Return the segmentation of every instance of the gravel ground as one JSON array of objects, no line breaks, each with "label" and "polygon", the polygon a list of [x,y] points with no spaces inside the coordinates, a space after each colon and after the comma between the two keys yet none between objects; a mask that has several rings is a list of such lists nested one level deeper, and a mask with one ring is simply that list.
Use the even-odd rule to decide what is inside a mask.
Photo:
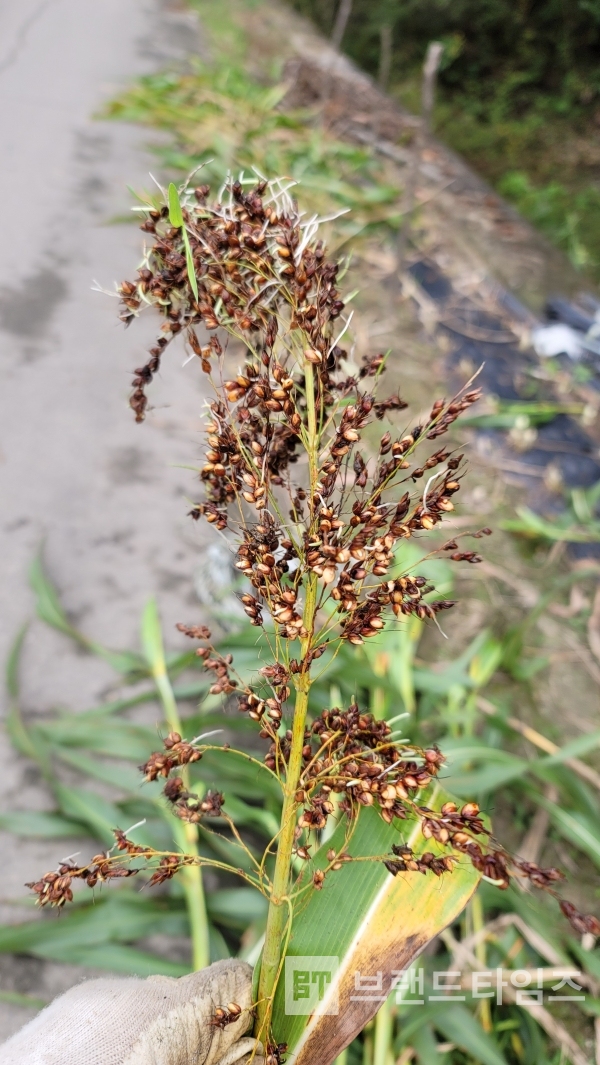
[{"label": "gravel ground", "polygon": [[[186,496],[194,493],[192,474],[173,465],[194,462],[203,399],[191,368],[181,370],[182,352],[170,356],[152,397],[155,408],[144,426],[135,425],[127,404],[131,368],[140,364],[154,325],[150,321],[126,333],[116,319],[117,301],[90,290],[94,278],[105,288],[136,270],[141,235],[135,226],[119,224],[132,202],[125,184],[149,187],[152,162],[146,131],[93,119],[103,103],[134,76],[183,61],[186,55],[203,50],[196,20],[186,9],[158,0],[5,0],[0,11],[0,142],[3,146],[0,188],[5,207],[0,282],[0,345],[3,367],[0,431],[0,494],[3,501],[0,540],[0,582],[3,592],[0,631],[2,661],[20,625],[33,613],[26,569],[43,541],[48,570],[79,627],[111,646],[135,646],[140,611],[148,595],[157,594],[167,629],[191,606],[202,533],[186,518]],[[109,673],[38,626],[27,637],[23,674],[24,705],[28,712],[41,712],[62,703],[75,708],[93,704],[107,688]],[[22,841],[15,854],[14,839],[4,833],[0,921],[22,920],[24,915],[10,900],[24,897],[23,882],[56,863],[56,842]],[[50,998],[80,978],[82,969],[4,956],[0,961],[0,988]],[[49,803],[35,770],[12,754],[9,743],[0,737],[3,771],[0,781],[1,808],[40,809]],[[0,1002],[0,1039],[8,1037],[32,1013]]]}]

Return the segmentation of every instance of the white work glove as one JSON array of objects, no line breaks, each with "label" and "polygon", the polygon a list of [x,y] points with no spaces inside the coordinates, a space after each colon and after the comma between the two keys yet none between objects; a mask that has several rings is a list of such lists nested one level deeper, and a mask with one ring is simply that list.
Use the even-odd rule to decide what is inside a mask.
[{"label": "white work glove", "polygon": [[[0,1047],[0,1065],[234,1065],[246,1065],[254,1052],[255,1065],[264,1065],[261,1046],[252,1038],[242,1038],[251,1026],[251,967],[242,961],[231,959],[215,963],[206,969],[178,979],[155,975],[144,980],[137,978],[107,978],[83,982],[56,999],[35,1018]],[[243,1008],[238,1019],[222,1028],[210,1024],[218,1008],[227,1007],[230,1002]]]}]

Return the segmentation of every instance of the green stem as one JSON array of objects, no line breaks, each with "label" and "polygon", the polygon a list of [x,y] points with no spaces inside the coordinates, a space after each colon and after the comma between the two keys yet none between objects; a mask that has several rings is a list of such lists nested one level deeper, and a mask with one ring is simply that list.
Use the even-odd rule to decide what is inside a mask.
[{"label": "green stem", "polygon": [[374,1023],[372,1020],[366,1027],[364,1031],[362,1065],[373,1065],[373,1031]]},{"label": "green stem", "polygon": [[[210,962],[209,936],[207,915],[201,868],[196,865],[184,867],[181,872],[182,882],[190,926],[192,945],[192,965],[194,970],[204,969]],[[176,702],[164,661],[164,655],[155,655],[152,662],[152,673],[161,698],[166,720],[171,730],[181,733],[182,726]],[[174,834],[177,845],[183,853],[195,856],[199,856],[197,830],[194,825],[177,821],[174,827]],[[186,767],[181,772],[185,787],[189,785],[189,772]]]},{"label": "green stem", "polygon": [[[272,1005],[282,958],[285,927],[288,914],[286,902],[289,889],[298,803],[295,798],[302,770],[302,753],[310,687],[310,651],[313,643],[318,594],[317,576],[309,571],[306,581],[303,626],[307,634],[301,641],[301,670],[296,679],[296,698],[293,718],[291,748],[283,789],[284,797],[279,838],[269,906],[258,988],[256,1035],[264,1041],[268,1038]],[[306,389],[307,417],[307,431],[306,448],[309,464],[311,525],[318,474],[318,449],[319,445],[315,402],[313,365],[306,360],[304,366]]]},{"label": "green stem", "polygon": [[[475,934],[482,932],[485,924],[485,920],[481,896],[477,892],[473,897],[470,904],[472,918],[473,930]],[[489,999],[482,999],[479,1005],[478,1011],[483,1030],[489,1033],[493,1031],[493,1023]],[[482,939],[475,948],[475,952],[477,959],[484,968],[487,964],[485,939]]]},{"label": "green stem", "polygon": [[373,1065],[387,1065],[391,1046],[392,1034],[392,1016],[391,1012],[392,1002],[389,998],[381,1007],[376,1017],[375,1022],[373,1060]]},{"label": "green stem", "polygon": [[[210,962],[209,931],[201,866],[185,866],[181,872],[182,882],[190,927],[192,946],[192,968],[196,971],[205,968]],[[175,837],[177,844],[184,853],[199,856],[196,828],[192,825],[182,824],[175,827]]]},{"label": "green stem", "polygon": [[[281,827],[274,870],[272,892],[269,905],[258,992],[257,1035],[265,1039],[281,958],[281,948],[287,916],[286,898],[289,887],[292,853],[296,823],[296,812],[298,804],[295,798],[302,769],[302,752],[310,686],[310,669],[308,668],[297,676],[297,688],[292,729],[291,749],[284,787],[284,799],[281,820]],[[311,646],[317,597],[317,575],[310,574],[307,582],[303,624],[310,635],[301,642],[302,656],[304,661]]]}]

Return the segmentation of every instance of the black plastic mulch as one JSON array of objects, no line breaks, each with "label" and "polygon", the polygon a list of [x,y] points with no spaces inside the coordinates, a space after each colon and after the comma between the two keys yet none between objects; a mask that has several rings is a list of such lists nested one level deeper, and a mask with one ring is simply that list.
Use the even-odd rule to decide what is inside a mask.
[{"label": "black plastic mulch", "polygon": [[[531,314],[510,294],[500,288],[497,295],[498,313],[480,307],[474,301],[455,292],[450,281],[433,261],[418,260],[408,267],[408,271],[430,299],[437,305],[440,315],[439,331],[451,340],[446,366],[451,385],[460,387],[464,381],[466,368],[481,369],[476,381],[484,392],[505,402],[516,403],[522,401],[557,402],[550,385],[535,379],[531,372],[539,364],[536,356],[519,348],[509,322],[536,324]],[[512,482],[522,486],[526,506],[547,517],[554,517],[564,505],[561,495],[548,489],[545,478],[550,468],[559,471],[564,488],[588,488],[600,480],[600,464],[596,458],[598,447],[576,419],[561,412],[537,427],[535,443],[525,450],[514,450],[507,433],[496,429],[477,429],[477,437],[482,453]],[[556,298],[549,302],[550,315],[577,328],[587,328],[585,317],[565,301]],[[569,543],[571,557],[600,557],[600,544]],[[578,320],[569,321],[569,313]]]}]

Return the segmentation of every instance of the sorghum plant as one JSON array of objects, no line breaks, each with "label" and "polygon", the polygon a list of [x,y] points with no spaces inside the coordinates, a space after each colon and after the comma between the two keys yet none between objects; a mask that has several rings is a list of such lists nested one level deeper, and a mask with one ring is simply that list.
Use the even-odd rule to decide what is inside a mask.
[{"label": "sorghum plant", "polygon": [[[188,768],[213,746],[200,737],[185,739],[173,730],[141,769],[146,781],[165,779],[164,796],[176,818],[189,825],[218,816],[252,861],[251,873],[193,853],[161,852],[136,844],[118,828],[114,848],[81,867],[67,861],[32,886],[42,904],[61,906],[72,898],[71,882],[77,877],[93,887],[100,882],[150,871],[150,884],[159,884],[189,865],[210,865],[237,873],[269,898],[268,918],[258,986],[257,1032],[277,1056],[276,1034],[270,1031],[270,1013],[295,904],[353,860],[382,861],[390,873],[450,876],[457,861],[466,860],[501,889],[518,876],[553,894],[561,874],[512,857],[493,837],[475,802],[427,807],[423,798],[445,762],[439,748],[422,749],[394,739],[393,722],[378,719],[360,705],[327,708],[313,721],[308,716],[309,691],[324,654],[334,655],[345,640],[357,646],[412,614],[438,624],[438,615],[452,607],[417,573],[403,572],[395,562],[395,546],[403,539],[435,536],[445,516],[452,513],[464,473],[463,457],[439,442],[456,419],[480,397],[469,384],[450,400],[435,399],[427,416],[396,430],[406,405],[398,393],[381,398],[377,390],[385,370],[385,355],[368,355],[356,370],[343,344],[348,324],[338,286],[339,264],[329,260],[318,234],[319,219],[303,217],[282,181],[260,181],[246,192],[244,181],[228,181],[214,202],[207,186],[171,188],[162,205],[147,205],[142,230],[153,238],[135,280],[121,284],[122,319],[127,325],[148,305],[165,319],[147,363],[135,371],[131,404],[138,422],[145,418],[148,388],[171,341],[181,335],[214,391],[206,423],[207,450],[200,476],[205,492],[190,514],[230,533],[237,550],[236,566],[250,584],[240,601],[272,655],[252,687],[237,677],[231,656],[216,652],[205,625],[179,625],[180,630],[200,644],[197,653],[214,676],[211,693],[237,697],[239,710],[254,721],[267,748],[262,768],[277,777],[284,797],[280,827],[260,862],[252,856],[217,789],[200,796],[190,790]],[[363,807],[374,807],[386,823],[420,821],[422,847],[391,843],[388,852],[367,859],[352,857],[352,836]],[[346,820],[344,846],[330,849],[325,869],[311,870],[311,850],[332,817]],[[452,537],[441,544],[438,538],[424,557],[440,552],[457,562],[478,563],[481,556]],[[578,931],[600,932],[600,923],[563,900],[560,907]],[[226,746],[227,757],[252,758]],[[491,532],[485,528],[466,535],[480,539]],[[226,1024],[229,1014],[222,1010],[214,1023]],[[234,357],[241,361],[238,371],[227,370]]]}]

